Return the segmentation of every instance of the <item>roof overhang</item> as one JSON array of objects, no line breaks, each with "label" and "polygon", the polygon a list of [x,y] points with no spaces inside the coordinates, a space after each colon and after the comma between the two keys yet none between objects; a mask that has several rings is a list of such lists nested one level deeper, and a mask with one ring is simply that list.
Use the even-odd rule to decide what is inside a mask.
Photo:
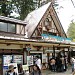
[{"label": "roof overhang", "polygon": [[0,17],[0,21],[3,22],[1,21],[6,22],[13,23],[16,24],[24,25],[28,24],[24,21],[12,18],[1,16]]},{"label": "roof overhang", "polygon": [[22,38],[18,39],[5,39],[1,38],[0,40],[0,44],[10,44],[21,45],[25,45],[29,44],[35,46],[43,46],[52,47],[50,46],[54,47],[52,46],[59,47],[69,47],[71,45],[69,44],[58,42],[49,41],[39,40],[27,39],[20,39]]}]

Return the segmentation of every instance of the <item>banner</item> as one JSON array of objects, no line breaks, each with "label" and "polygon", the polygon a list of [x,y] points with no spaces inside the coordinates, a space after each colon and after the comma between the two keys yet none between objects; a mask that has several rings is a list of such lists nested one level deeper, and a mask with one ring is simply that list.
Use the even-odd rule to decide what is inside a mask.
[{"label": "banner", "polygon": [[29,66],[33,65],[33,56],[27,56],[27,65]]}]

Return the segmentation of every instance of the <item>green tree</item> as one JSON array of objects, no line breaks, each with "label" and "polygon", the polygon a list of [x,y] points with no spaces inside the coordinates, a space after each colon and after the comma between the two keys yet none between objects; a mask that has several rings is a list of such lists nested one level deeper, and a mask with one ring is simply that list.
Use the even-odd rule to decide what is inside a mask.
[{"label": "green tree", "polygon": [[30,11],[34,10],[34,4],[33,0],[13,0],[13,3],[15,7],[14,9],[16,13],[17,12],[20,16],[21,21],[22,20],[25,19],[25,18],[29,12],[32,12]]},{"label": "green tree", "polygon": [[12,2],[10,1],[5,0],[1,0],[0,3],[0,15],[5,16],[10,16],[10,15],[12,12]]},{"label": "green tree", "polygon": [[30,11],[34,10],[34,4],[33,0],[3,0],[1,1],[0,2],[0,15],[4,16],[8,16],[11,17],[11,13],[14,12],[20,15],[19,19],[21,19],[21,20],[25,18],[29,12],[32,12]]},{"label": "green tree", "polygon": [[[35,9],[49,2],[52,2],[55,6],[59,6],[54,4],[58,3],[57,2],[57,0],[47,0],[43,2],[43,0],[0,0],[0,15],[5,16],[11,17],[15,17],[16,16],[11,16],[11,13],[15,12],[15,13],[19,14],[19,17],[16,18],[23,20],[24,20],[28,13]],[[37,4],[37,7],[36,6]]]},{"label": "green tree", "polygon": [[75,23],[73,22],[71,22],[68,29],[67,34],[69,38],[74,39],[75,39]]}]

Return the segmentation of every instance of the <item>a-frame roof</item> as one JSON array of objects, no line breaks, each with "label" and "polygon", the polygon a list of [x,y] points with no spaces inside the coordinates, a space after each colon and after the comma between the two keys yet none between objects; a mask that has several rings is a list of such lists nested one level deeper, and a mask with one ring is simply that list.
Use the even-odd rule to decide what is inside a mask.
[{"label": "a-frame roof", "polygon": [[[50,1],[49,3],[48,3],[37,9],[28,14],[26,18],[25,19],[26,24],[27,22],[26,29],[28,34],[28,38],[30,38],[34,31],[37,26],[44,15],[49,7],[50,7],[51,3]],[[65,33],[63,29],[64,35]]]}]

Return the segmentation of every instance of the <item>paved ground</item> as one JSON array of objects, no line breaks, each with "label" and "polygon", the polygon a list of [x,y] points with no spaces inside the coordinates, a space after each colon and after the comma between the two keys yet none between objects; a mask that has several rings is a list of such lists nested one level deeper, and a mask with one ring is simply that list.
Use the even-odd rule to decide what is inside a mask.
[{"label": "paved ground", "polygon": [[44,70],[42,71],[42,75],[72,75],[72,73],[71,68],[69,69],[65,72],[52,72],[49,70]]}]

